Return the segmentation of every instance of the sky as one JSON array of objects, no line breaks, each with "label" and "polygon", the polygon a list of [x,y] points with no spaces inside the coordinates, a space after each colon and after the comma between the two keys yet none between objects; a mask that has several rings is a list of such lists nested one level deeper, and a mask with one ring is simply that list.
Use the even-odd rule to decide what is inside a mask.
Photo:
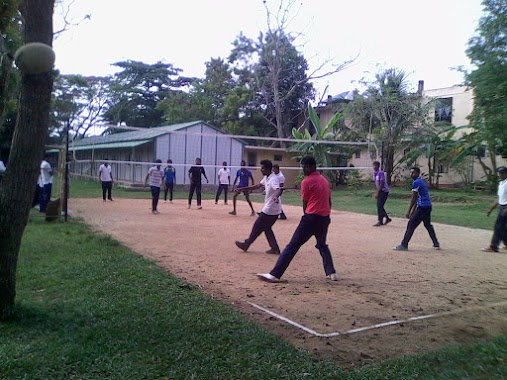
[{"label": "sky", "polygon": [[[470,67],[465,51],[468,41],[475,31],[482,11],[481,0],[297,0],[292,7],[286,30],[299,35],[294,44],[307,60],[312,71],[326,62],[338,64],[354,59],[349,67],[332,76],[314,83],[319,96],[334,95],[360,87],[360,79],[371,80],[378,70],[394,67],[404,70],[414,90],[419,80],[424,80],[426,89],[441,88],[463,83],[463,75],[452,68],[460,66]],[[112,63],[124,60],[134,60],[148,63],[165,62],[183,70],[181,75],[192,77],[204,77],[205,62],[218,57],[227,58],[232,48],[232,42],[242,32],[246,37],[254,38],[267,29],[266,5],[271,9],[277,9],[280,0],[195,0],[191,1],[169,0],[128,1],[124,0],[75,0],[68,9],[69,0],[64,0],[63,6],[55,9],[55,30],[60,29],[63,12],[69,12],[69,18],[76,22],[90,16],[57,37],[53,45],[56,55],[55,67],[65,74],[102,75],[113,74],[116,70]]]}]

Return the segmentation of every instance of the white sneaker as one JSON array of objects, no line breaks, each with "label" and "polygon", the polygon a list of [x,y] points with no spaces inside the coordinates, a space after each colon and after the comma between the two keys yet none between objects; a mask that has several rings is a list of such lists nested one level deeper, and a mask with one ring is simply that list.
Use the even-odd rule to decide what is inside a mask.
[{"label": "white sneaker", "polygon": [[276,277],[268,273],[263,274],[259,273],[258,272],[257,276],[260,280],[272,283],[284,283],[288,281],[284,280],[283,280]]},{"label": "white sneaker", "polygon": [[339,279],[336,273],[334,273],[327,276],[331,281],[338,281]]}]

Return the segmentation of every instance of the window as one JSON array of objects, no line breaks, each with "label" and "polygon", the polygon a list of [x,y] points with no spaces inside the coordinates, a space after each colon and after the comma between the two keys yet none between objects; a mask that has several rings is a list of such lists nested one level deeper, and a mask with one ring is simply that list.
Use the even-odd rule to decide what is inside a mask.
[{"label": "window", "polygon": [[438,166],[438,173],[448,173],[449,171],[449,167],[448,163],[444,162],[441,162]]},{"label": "window", "polygon": [[453,98],[440,98],[442,99],[437,99],[437,102],[435,108],[435,120],[436,122],[441,121],[452,123]]},{"label": "window", "polygon": [[247,165],[253,167],[251,166],[256,166],[257,162],[257,154],[254,152],[248,152],[247,157]]},{"label": "window", "polygon": [[282,161],[283,159],[283,155],[281,154],[275,154],[274,157],[274,161]]}]

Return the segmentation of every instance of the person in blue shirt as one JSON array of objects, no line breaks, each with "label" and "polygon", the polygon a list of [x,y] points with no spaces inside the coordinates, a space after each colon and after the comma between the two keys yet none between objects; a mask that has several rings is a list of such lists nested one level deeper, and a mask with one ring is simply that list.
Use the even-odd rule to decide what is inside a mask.
[{"label": "person in blue shirt", "polygon": [[409,243],[415,230],[422,221],[432,241],[434,249],[440,249],[440,245],[435,232],[434,228],[431,223],[432,204],[426,182],[420,177],[420,169],[417,167],[413,167],[410,172],[410,176],[413,180],[412,189],[412,196],[409,208],[406,216],[409,220],[405,234],[401,244],[393,248],[395,251],[407,251]]},{"label": "person in blue shirt", "polygon": [[[243,159],[241,162],[241,168],[237,172],[232,188],[233,193],[234,192],[235,186],[239,179],[239,183],[237,188],[243,188],[249,186],[249,182],[251,179],[251,185],[254,186],[254,179],[251,171],[246,168],[246,163]],[[239,194],[243,193],[251,209],[251,217],[256,215],[251,201],[249,197],[251,190],[242,190],[234,193],[233,200],[233,211],[228,213],[232,215],[236,215],[236,201]]]},{"label": "person in blue shirt", "polygon": [[170,201],[172,204],[173,198],[173,192],[175,181],[176,172],[175,168],[171,165],[173,160],[169,159],[167,161],[167,166],[164,170],[164,182],[165,186],[164,197],[164,202],[167,202],[167,197],[169,191],[170,197]]}]

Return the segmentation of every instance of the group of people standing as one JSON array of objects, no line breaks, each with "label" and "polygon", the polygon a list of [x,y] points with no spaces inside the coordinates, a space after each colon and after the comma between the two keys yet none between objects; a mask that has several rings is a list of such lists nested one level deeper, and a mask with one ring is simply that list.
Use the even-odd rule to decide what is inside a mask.
[{"label": "group of people standing", "polygon": [[[162,161],[158,159],[155,161],[157,165],[150,167],[146,175],[145,182],[145,187],[149,184],[152,195],[152,213],[159,214],[157,208],[160,194],[160,190],[163,184],[165,189],[164,200],[165,202],[169,193],[169,200],[172,204],[174,186],[176,182],[176,170],[172,165],[172,160],[167,160],[167,166],[162,170]],[[236,176],[232,184],[233,200],[233,210],[228,214],[236,215],[237,197],[243,193],[251,211],[251,216],[257,215],[250,199],[250,195],[253,190],[247,187],[254,186],[255,181],[252,173],[246,166],[246,162],[242,159],[240,169],[236,172]],[[190,168],[188,172],[189,179],[188,208],[190,209],[192,205],[192,201],[195,193],[197,204],[197,209],[202,209],[202,176],[208,184],[209,182],[205,169],[200,158],[195,158],[195,165]],[[228,206],[228,199],[229,187],[231,184],[231,172],[227,165],[229,165],[224,160],[223,165],[218,172],[218,188],[215,197],[215,204],[218,204],[220,198],[223,192],[224,198],[224,204]],[[273,172],[283,187],[285,178],[281,172],[278,165],[273,165]],[[278,216],[281,219],[288,219],[282,209]],[[105,201],[105,195],[103,197]]]}]

